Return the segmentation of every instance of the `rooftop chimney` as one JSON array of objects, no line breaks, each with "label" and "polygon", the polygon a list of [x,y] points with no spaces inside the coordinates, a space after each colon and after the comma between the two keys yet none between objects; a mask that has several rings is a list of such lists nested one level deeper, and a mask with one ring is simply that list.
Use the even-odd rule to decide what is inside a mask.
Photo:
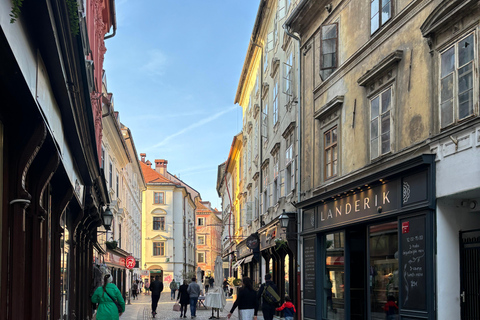
[{"label": "rooftop chimney", "polygon": [[141,161],[141,162],[145,163],[146,153],[140,153]]},{"label": "rooftop chimney", "polygon": [[148,159],[145,163],[149,166],[153,165],[152,164]]},{"label": "rooftop chimney", "polygon": [[165,176],[167,172],[167,167],[168,161],[163,159],[156,159],[155,162],[155,170],[162,175]]}]

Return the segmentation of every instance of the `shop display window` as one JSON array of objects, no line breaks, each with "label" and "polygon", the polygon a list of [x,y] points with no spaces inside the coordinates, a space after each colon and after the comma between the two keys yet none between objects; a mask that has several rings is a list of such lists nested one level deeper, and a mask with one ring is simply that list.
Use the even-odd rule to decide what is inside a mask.
[{"label": "shop display window", "polygon": [[285,295],[290,295],[289,290],[289,269],[290,259],[288,254],[285,255],[284,264],[284,273],[285,291]]},{"label": "shop display window", "polygon": [[391,314],[398,314],[399,281],[398,242],[398,223],[395,221],[369,227],[369,244],[370,264],[369,275],[370,297],[370,305],[371,319],[385,319],[387,308]]},{"label": "shop display window", "polygon": [[324,319],[334,320],[339,319],[344,319],[345,315],[344,308],[345,303],[344,299],[345,271],[344,256],[345,258],[345,234],[343,231],[325,235],[325,255],[326,259],[325,264],[324,292],[323,299],[323,315]]}]

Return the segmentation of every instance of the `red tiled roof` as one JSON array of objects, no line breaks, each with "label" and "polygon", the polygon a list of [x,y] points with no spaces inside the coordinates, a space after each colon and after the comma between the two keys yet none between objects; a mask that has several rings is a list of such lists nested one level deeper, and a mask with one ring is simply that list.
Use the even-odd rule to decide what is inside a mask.
[{"label": "red tiled roof", "polygon": [[140,162],[141,167],[145,180],[146,183],[163,183],[174,184],[173,182],[166,178],[146,164],[142,162]]}]

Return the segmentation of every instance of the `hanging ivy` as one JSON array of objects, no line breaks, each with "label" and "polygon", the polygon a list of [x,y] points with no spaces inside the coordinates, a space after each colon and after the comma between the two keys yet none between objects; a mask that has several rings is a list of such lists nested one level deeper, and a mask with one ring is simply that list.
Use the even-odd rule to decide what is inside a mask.
[{"label": "hanging ivy", "polygon": [[[65,0],[67,5],[71,30],[71,33],[75,36],[79,34],[79,25],[78,8],[78,4],[76,0]],[[21,12],[21,8],[24,0],[12,0],[13,3],[10,15],[10,23],[15,23],[19,17]]]},{"label": "hanging ivy", "polygon": [[23,0],[13,0],[13,3],[10,15],[10,23],[13,23],[18,19],[21,12],[21,8],[23,3]]}]

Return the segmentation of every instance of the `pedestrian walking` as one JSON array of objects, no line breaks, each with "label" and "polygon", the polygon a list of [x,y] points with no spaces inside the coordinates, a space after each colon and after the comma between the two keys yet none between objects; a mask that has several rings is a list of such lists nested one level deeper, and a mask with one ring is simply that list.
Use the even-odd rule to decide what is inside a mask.
[{"label": "pedestrian walking", "polygon": [[209,277],[205,277],[204,282],[205,293],[208,293],[209,287]]},{"label": "pedestrian walking", "polygon": [[154,318],[157,313],[156,310],[157,309],[158,301],[164,288],[163,282],[161,281],[159,276],[155,276],[155,281],[151,282],[150,289],[152,297],[152,315]]},{"label": "pedestrian walking", "polygon": [[134,301],[137,297],[138,287],[138,285],[135,281],[132,286],[132,297]]},{"label": "pedestrian walking", "polygon": [[212,277],[210,277],[208,281],[210,288],[213,288],[214,286],[214,278]]},{"label": "pedestrian walking", "polygon": [[223,285],[223,289],[226,297],[227,295],[228,297],[228,282],[226,278],[224,278]]},{"label": "pedestrian walking", "polygon": [[176,290],[178,290],[178,286],[177,281],[176,283],[174,279],[170,284],[171,296],[171,300],[175,300]]},{"label": "pedestrian walking", "polygon": [[[94,293],[91,299],[92,303],[98,303],[98,306],[96,316],[96,320],[118,320],[119,318],[125,310],[125,302],[120,291],[115,284],[111,283],[111,279],[110,274],[106,274],[104,278],[103,286],[97,288]],[[122,312],[119,312],[119,308],[117,306],[117,302],[121,307]]]},{"label": "pedestrian walking", "polygon": [[187,305],[189,304],[190,300],[190,296],[188,292],[188,285],[186,280],[184,280],[182,285],[179,287],[177,300],[180,303],[181,307],[180,311],[181,313],[180,317],[186,318]]},{"label": "pedestrian walking", "polygon": [[278,296],[278,291],[277,287],[273,281],[270,279],[272,278],[271,274],[266,274],[265,277],[265,283],[261,285],[261,286],[257,294],[257,298],[262,300],[262,308],[263,316],[265,320],[273,320],[273,316],[275,315],[275,308],[277,307],[277,303],[272,301],[267,301],[272,299],[267,299],[266,294],[266,290],[269,286],[273,289],[277,296]]},{"label": "pedestrian walking", "polygon": [[252,282],[250,278],[245,277],[242,279],[243,285],[239,290],[237,298],[232,307],[229,314],[226,316],[229,320],[237,306],[239,309],[239,320],[248,320],[257,319],[258,305],[257,292],[253,288]]},{"label": "pedestrian walking", "polygon": [[150,288],[150,284],[148,280],[146,280],[145,285],[145,295],[149,295],[150,294],[150,290],[149,292],[150,289],[149,286]]},{"label": "pedestrian walking", "polygon": [[281,307],[277,308],[276,307],[276,311],[283,311],[284,313],[285,320],[292,320],[294,319],[294,315],[296,312],[295,306],[293,304],[291,299],[288,295],[286,296],[285,297],[285,301]]},{"label": "pedestrian walking", "polygon": [[200,291],[200,287],[196,281],[196,277],[192,277],[192,281],[188,286],[187,291],[189,295],[190,299],[190,304],[191,318],[195,318],[196,316],[196,308]]}]

